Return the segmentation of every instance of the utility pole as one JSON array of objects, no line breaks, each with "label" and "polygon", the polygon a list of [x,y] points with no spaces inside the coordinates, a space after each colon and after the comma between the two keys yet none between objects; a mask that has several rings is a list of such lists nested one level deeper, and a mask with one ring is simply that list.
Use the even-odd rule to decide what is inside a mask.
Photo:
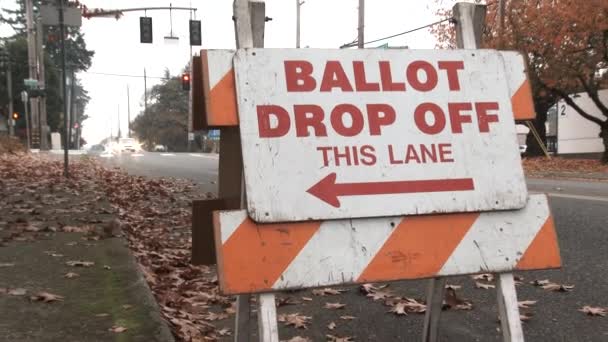
[{"label": "utility pole", "polygon": [[[38,72],[38,85],[39,89],[46,89],[45,80],[45,65],[44,52],[42,44],[43,40],[43,29],[42,20],[40,17],[37,23],[37,30],[36,34],[37,44]],[[48,137],[49,135],[47,121],[47,115],[46,96],[39,98],[40,136],[40,149],[44,151],[49,149],[48,142]]]},{"label": "utility pole", "polygon": [[505,13],[505,1],[503,0],[499,0],[498,3],[498,36],[499,40],[498,45],[498,49],[504,49],[504,35]]},{"label": "utility pole", "polygon": [[144,114],[148,113],[147,112],[147,84],[146,69],[144,68],[143,78],[144,80]]},{"label": "utility pole", "polygon": [[129,86],[127,83],[127,106],[128,124],[127,137],[129,138],[131,137],[130,132],[131,134],[130,121],[131,123],[130,112],[130,97]]},{"label": "utility pole", "polygon": [[297,10],[296,15],[297,15],[296,28],[296,48],[300,48],[300,29],[301,5],[302,5],[306,2],[304,1],[296,0],[296,6]]},{"label": "utility pole", "polygon": [[365,0],[359,0],[358,15],[358,37],[357,44],[359,49],[363,49],[364,47],[364,4]]},{"label": "utility pole", "polygon": [[[36,42],[34,22],[33,5],[32,0],[25,0],[26,14],[27,45],[28,51],[28,71],[29,79],[38,79],[38,73],[36,51]],[[30,98],[31,106],[31,117],[32,133],[37,132],[38,122],[38,98]]]},{"label": "utility pole", "polygon": [[9,135],[14,137],[15,133],[14,125],[15,127],[15,122],[12,118],[13,112],[14,111],[13,104],[12,81],[12,71],[10,57],[7,52],[6,59],[6,71],[7,75],[6,75],[8,99],[8,117]]},{"label": "utility pole", "polygon": [[30,127],[30,119],[29,121],[30,112],[28,108],[28,94],[25,90],[21,92],[21,98],[24,105],[25,113],[24,112],[26,127],[26,145],[28,150],[30,150],[31,146]]},{"label": "utility pole", "polygon": [[68,136],[70,143],[73,141],[72,131],[75,120],[76,122],[75,114],[76,116],[75,109],[75,81],[76,83],[75,77],[75,73],[73,69],[71,75],[70,89],[69,104],[70,104],[69,117],[69,132]]},{"label": "utility pole", "polygon": [[67,94],[67,76],[66,63],[65,40],[64,10],[64,4],[63,0],[57,0],[58,4],[58,10],[60,31],[61,55],[62,80],[63,98],[64,122],[64,130],[65,128],[64,137],[64,175],[67,179],[69,177],[68,162],[69,164],[68,150],[69,146],[68,133],[69,128],[68,117],[68,104],[66,96]]},{"label": "utility pole", "polygon": [[117,108],[117,124],[118,128],[117,139],[120,139],[121,137],[120,117],[120,106],[118,103]]}]

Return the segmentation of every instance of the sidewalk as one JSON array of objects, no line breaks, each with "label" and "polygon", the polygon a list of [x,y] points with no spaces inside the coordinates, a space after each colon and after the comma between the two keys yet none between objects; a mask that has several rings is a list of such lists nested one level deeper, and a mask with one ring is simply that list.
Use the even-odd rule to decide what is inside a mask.
[{"label": "sidewalk", "polygon": [[581,159],[568,159],[557,157],[553,157],[549,159],[537,157],[535,158],[524,158],[522,161],[527,178],[541,178],[564,179],[597,181],[608,182],[608,165],[601,164],[599,160]]},{"label": "sidewalk", "polygon": [[120,234],[114,223],[116,214],[100,187],[87,176],[83,165],[72,168],[78,176],[68,181],[63,180],[59,163],[45,160],[41,157],[0,155],[0,299],[0,340],[14,342],[23,341],[174,341],[171,333],[161,316],[159,309],[123,237],[111,237]]}]

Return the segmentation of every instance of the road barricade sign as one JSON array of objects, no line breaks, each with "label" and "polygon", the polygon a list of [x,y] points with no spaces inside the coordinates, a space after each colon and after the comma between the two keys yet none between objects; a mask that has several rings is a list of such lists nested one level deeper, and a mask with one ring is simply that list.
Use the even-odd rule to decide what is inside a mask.
[{"label": "road barricade sign", "polygon": [[275,222],[438,213],[518,209],[525,207],[527,193],[516,137],[507,70],[524,65],[522,57],[516,54],[503,54],[496,51],[436,50],[339,50],[249,49],[237,51],[233,59],[243,157],[248,211],[251,218],[258,222]]}]

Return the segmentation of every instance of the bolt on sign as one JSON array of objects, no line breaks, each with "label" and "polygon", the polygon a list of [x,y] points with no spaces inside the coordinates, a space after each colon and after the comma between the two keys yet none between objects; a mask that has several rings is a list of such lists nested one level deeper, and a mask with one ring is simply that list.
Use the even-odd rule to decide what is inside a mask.
[{"label": "bolt on sign", "polygon": [[420,214],[520,209],[526,205],[527,193],[517,142],[507,70],[524,69],[521,55],[487,50],[425,50],[328,50],[246,49],[237,51],[233,60],[249,216],[256,222],[272,222]]}]

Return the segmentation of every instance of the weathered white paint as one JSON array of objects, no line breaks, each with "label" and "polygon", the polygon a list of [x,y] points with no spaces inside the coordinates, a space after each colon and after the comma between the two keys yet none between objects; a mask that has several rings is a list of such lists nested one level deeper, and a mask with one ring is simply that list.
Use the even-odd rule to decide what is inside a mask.
[{"label": "weathered white paint", "polygon": [[518,211],[518,216],[509,211],[501,212],[495,212],[490,215],[481,215],[466,234],[457,248],[451,255],[440,271],[438,275],[448,275],[459,274],[463,270],[474,270],[478,272],[499,272],[513,269],[542,226],[550,215],[547,199],[545,195],[532,195],[526,207]]},{"label": "weathered white paint", "polygon": [[512,273],[504,273],[497,276],[497,293],[499,316],[501,323],[501,328],[504,342],[524,342],[524,336],[520,316],[514,278]]},{"label": "weathered white paint", "polygon": [[[506,80],[505,67],[509,63],[522,64],[521,56],[487,50],[473,51],[455,50],[451,51],[381,50],[274,50],[249,49],[237,51],[234,61],[249,215],[257,222],[269,222],[421,214],[437,212],[483,211],[521,208],[525,205],[527,192],[520,159],[510,100],[511,92]],[[425,60],[436,66],[439,60],[453,60],[464,61],[465,70],[459,72],[461,91],[449,91],[445,71],[439,71],[439,83],[435,90],[428,92],[417,92],[410,87],[404,92],[340,92],[336,90],[329,93],[309,92],[287,93],[284,68],[284,60],[307,60],[315,66],[314,77],[320,82],[326,60],[340,60],[349,79],[354,84],[352,61],[365,61],[367,82],[376,82],[380,79],[378,61],[390,61],[394,82],[404,81],[404,71],[411,60]],[[349,196],[338,197],[340,207],[334,207],[307,192],[312,186],[331,173],[336,173],[336,183],[347,183],[466,178],[473,178],[475,190],[469,191]],[[422,134],[414,125],[413,112],[417,105],[424,102],[436,103],[447,113],[447,102],[480,102],[484,101],[499,102],[499,122],[490,124],[490,132],[480,133],[477,127],[477,119],[472,111],[472,124],[463,124],[463,134],[450,133],[449,121],[444,131],[435,135]],[[358,136],[346,137],[338,135],[329,125],[329,114],[334,105],[348,102],[363,110],[366,104],[385,103],[395,107],[397,119],[392,125],[383,127],[381,135],[370,135],[367,119],[363,130]],[[453,163],[390,165],[387,146],[392,145],[396,158],[404,158],[406,144],[452,143]],[[370,145],[375,148],[378,162],[373,166],[347,166],[323,165],[323,156],[316,147],[329,146],[357,146]],[[327,137],[296,137],[293,119],[293,104],[313,104],[321,106],[326,113]],[[281,138],[259,138],[257,105],[279,105],[287,109],[292,122],[289,132]]]},{"label": "weathered white paint", "polygon": [[279,342],[278,329],[276,310],[275,295],[271,293],[267,293],[258,295],[258,310],[257,314],[258,320],[258,326],[259,342]]}]

